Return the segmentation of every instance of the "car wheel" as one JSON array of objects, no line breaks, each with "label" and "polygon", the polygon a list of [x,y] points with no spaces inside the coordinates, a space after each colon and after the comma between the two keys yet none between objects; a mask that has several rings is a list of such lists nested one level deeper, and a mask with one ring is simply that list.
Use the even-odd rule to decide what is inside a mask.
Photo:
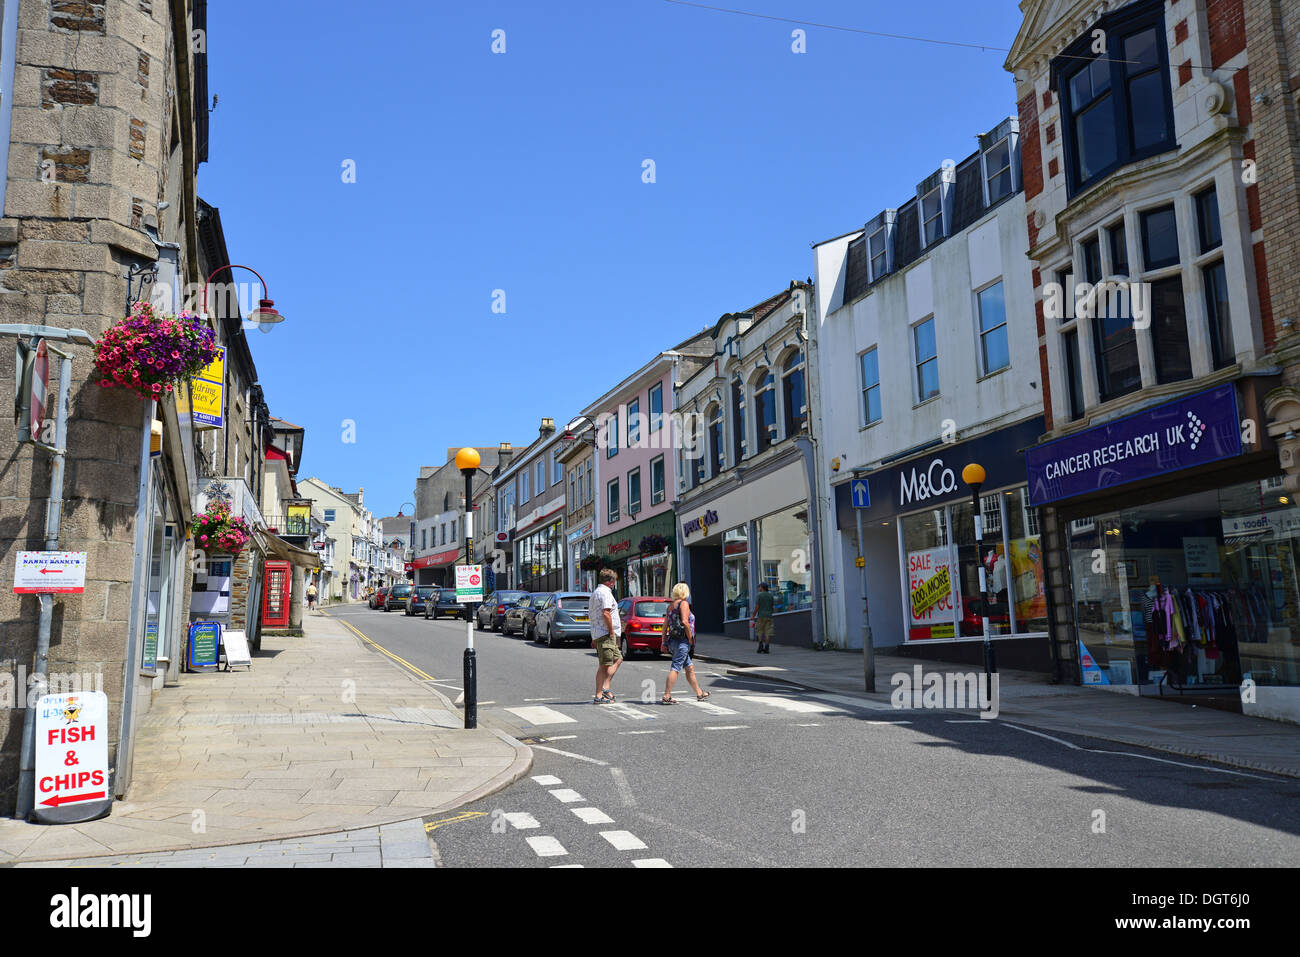
[{"label": "car wheel", "polygon": [[620,636],[619,643],[619,650],[624,659],[629,659],[631,654],[627,644],[626,636]]},{"label": "car wheel", "polygon": [[536,624],[529,626],[525,633],[525,638],[530,641],[535,640],[536,636],[535,625]]},{"label": "car wheel", "polygon": [[548,629],[546,640],[546,644],[548,648],[554,648],[558,645],[552,629]]}]

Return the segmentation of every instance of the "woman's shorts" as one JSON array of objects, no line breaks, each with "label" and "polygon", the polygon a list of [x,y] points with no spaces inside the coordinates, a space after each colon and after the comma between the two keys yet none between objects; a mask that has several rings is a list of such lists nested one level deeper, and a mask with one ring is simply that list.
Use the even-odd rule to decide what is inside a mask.
[{"label": "woman's shorts", "polygon": [[691,647],[690,641],[679,639],[668,639],[668,650],[672,656],[671,671],[680,672],[693,666],[690,655]]}]

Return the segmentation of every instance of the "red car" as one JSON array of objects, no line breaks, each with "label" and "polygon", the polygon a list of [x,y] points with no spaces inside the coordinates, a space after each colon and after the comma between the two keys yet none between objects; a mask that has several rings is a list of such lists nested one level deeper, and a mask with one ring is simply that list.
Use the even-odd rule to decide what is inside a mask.
[{"label": "red car", "polygon": [[369,600],[369,607],[372,609],[386,609],[386,599],[389,588],[385,586],[376,590]]},{"label": "red car", "polygon": [[665,597],[626,597],[617,604],[624,632],[620,640],[620,649],[625,657],[634,652],[646,652],[657,655],[664,654],[663,640],[663,620],[669,605],[669,599]]},{"label": "red car", "polygon": [[[961,635],[965,637],[983,637],[983,617],[984,603],[982,598],[963,598],[962,604]],[[1006,603],[990,602],[990,627],[993,635],[1006,634],[1010,627],[1010,617]],[[1003,626],[1002,631],[997,627]]]}]

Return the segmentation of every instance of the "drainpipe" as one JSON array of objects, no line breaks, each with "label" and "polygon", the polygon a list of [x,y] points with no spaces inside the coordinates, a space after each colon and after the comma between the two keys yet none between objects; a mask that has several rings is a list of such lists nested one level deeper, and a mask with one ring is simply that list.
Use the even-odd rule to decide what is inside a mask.
[{"label": "drainpipe", "polygon": [[794,444],[799,450],[803,461],[808,490],[808,503],[809,551],[813,561],[814,587],[810,589],[812,601],[812,620],[813,644],[819,646],[824,644],[824,622],[823,613],[824,577],[821,573],[822,563],[819,550],[820,538],[820,515],[815,472],[815,451],[811,438],[807,435],[799,435],[794,438]]}]

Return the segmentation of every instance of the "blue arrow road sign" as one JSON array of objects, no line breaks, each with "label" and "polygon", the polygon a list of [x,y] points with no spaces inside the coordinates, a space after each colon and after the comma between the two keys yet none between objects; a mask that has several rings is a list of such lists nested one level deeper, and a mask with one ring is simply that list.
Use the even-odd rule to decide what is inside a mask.
[{"label": "blue arrow road sign", "polygon": [[867,482],[864,480],[854,480],[851,486],[851,496],[854,508],[870,508],[870,501]]}]

